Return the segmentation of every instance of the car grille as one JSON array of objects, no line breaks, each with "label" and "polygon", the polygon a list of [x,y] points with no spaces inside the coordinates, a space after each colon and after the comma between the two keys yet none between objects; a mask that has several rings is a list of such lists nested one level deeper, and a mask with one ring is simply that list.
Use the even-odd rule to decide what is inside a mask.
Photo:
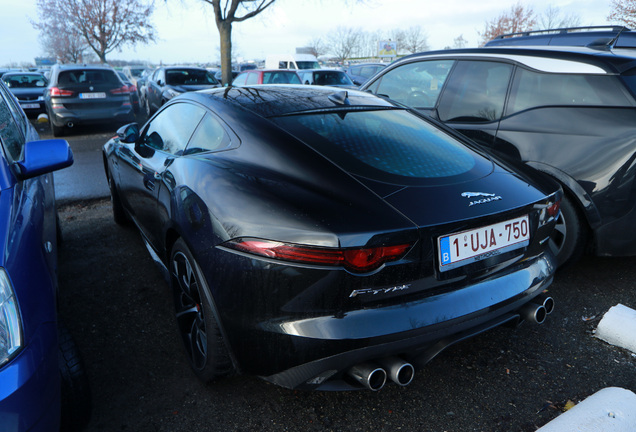
[{"label": "car grille", "polygon": [[37,101],[40,96],[36,95],[22,95],[16,98],[19,100],[22,101]]}]

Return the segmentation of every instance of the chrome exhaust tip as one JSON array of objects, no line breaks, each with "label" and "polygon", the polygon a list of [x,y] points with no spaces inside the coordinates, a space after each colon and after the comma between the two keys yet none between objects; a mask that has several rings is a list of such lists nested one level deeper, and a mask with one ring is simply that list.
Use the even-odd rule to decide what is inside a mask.
[{"label": "chrome exhaust tip", "polygon": [[535,303],[543,306],[546,310],[546,314],[549,314],[553,312],[555,306],[555,302],[553,298],[549,296],[542,294],[538,296],[532,301]]},{"label": "chrome exhaust tip", "polygon": [[365,387],[372,391],[379,391],[386,384],[387,374],[383,368],[371,363],[361,363],[349,369],[347,373],[353,378]]},{"label": "chrome exhaust tip", "polygon": [[406,386],[410,384],[414,378],[415,372],[413,365],[397,357],[389,357],[377,361],[387,372],[389,379],[397,384],[401,386]]},{"label": "chrome exhaust tip", "polygon": [[534,322],[540,324],[544,322],[546,318],[547,314],[546,309],[543,305],[538,305],[534,303],[530,302],[525,304],[519,311],[521,315],[525,320]]},{"label": "chrome exhaust tip", "polygon": [[68,121],[66,125],[68,128],[72,128],[74,127],[74,123],[72,121]]}]

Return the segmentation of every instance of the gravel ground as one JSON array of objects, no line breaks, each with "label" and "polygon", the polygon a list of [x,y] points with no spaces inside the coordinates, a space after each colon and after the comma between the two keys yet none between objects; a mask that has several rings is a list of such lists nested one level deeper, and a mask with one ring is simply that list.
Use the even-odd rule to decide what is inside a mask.
[{"label": "gravel ground", "polygon": [[635,356],[592,337],[592,333],[603,313],[618,302],[636,308],[636,258],[615,259],[586,257],[579,264],[559,273],[550,290],[557,307],[542,326],[525,324],[517,328],[499,328],[449,348],[416,374],[413,384],[405,388],[387,384],[381,392],[300,392],[284,389],[250,376],[237,376],[208,386],[200,383],[190,369],[177,335],[168,288],[147,252],[138,233],[133,228],[123,228],[114,224],[108,199],[67,204],[59,208],[64,239],[60,252],[60,314],[82,349],[92,388],[94,413],[86,431],[398,431],[533,431],[560,414],[567,401],[577,402],[605,387],[616,385],[636,392]]}]

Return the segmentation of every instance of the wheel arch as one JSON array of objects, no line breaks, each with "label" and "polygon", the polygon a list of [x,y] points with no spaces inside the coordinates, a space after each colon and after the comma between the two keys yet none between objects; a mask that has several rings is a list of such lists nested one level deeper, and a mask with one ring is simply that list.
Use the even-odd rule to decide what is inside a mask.
[{"label": "wheel arch", "polygon": [[565,193],[569,196],[576,205],[581,214],[584,216],[588,228],[593,230],[600,226],[602,222],[600,214],[595,204],[589,195],[581,186],[577,181],[566,173],[552,166],[540,162],[532,161],[527,161],[527,165],[553,178],[560,183],[563,188]]}]

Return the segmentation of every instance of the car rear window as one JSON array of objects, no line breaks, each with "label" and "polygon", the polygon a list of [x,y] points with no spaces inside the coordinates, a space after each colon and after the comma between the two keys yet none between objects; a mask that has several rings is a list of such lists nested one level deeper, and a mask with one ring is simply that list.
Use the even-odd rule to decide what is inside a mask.
[{"label": "car rear window", "polygon": [[218,81],[214,78],[212,74],[205,70],[189,69],[168,69],[166,72],[166,83],[170,85],[213,85],[218,84]]},{"label": "car rear window", "polygon": [[387,183],[419,185],[444,184],[485,175],[492,170],[492,162],[478,154],[456,138],[440,128],[405,110],[372,110],[305,114],[279,117],[272,120],[347,171],[360,176]]},{"label": "car rear window", "polygon": [[69,70],[60,72],[58,79],[58,84],[61,86],[86,85],[100,85],[104,84],[113,85],[118,87],[121,86],[121,82],[114,72],[109,70],[101,70],[84,69],[80,70]]}]

